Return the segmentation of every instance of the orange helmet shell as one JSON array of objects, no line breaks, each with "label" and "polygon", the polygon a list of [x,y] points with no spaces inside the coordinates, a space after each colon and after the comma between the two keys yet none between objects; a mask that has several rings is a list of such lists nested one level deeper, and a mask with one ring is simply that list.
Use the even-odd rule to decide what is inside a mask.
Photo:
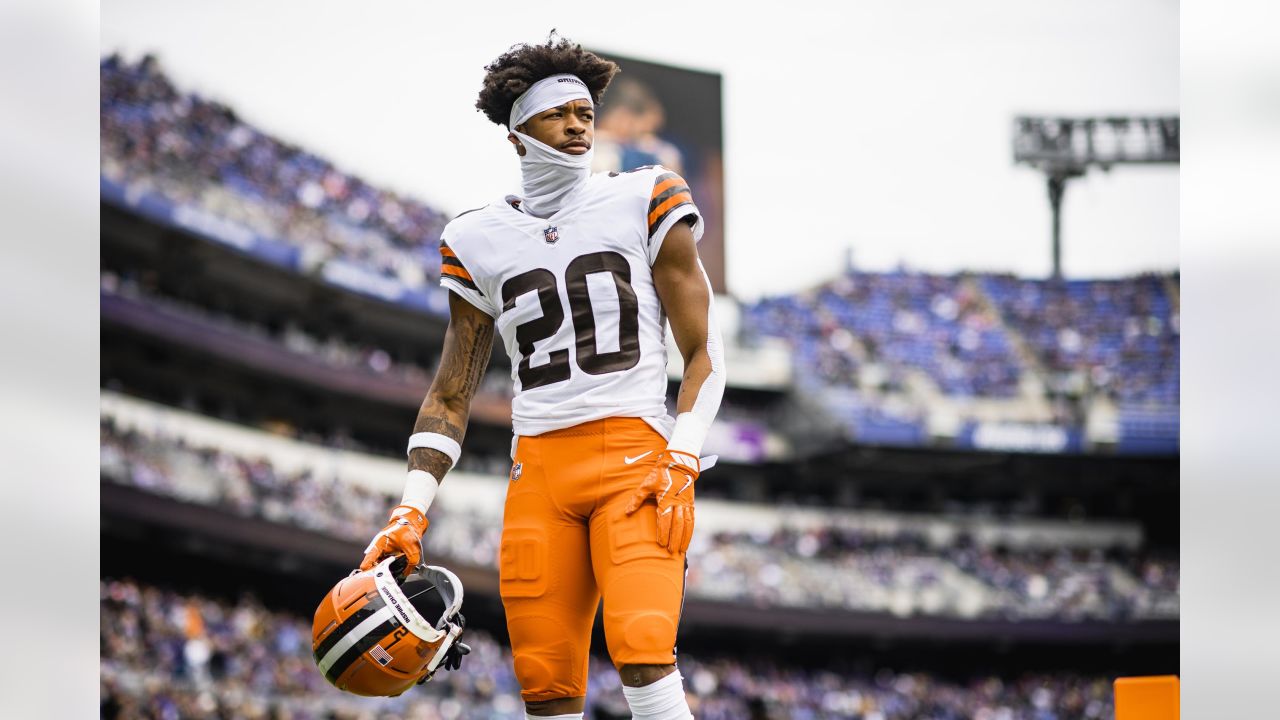
[{"label": "orange helmet shell", "polygon": [[[463,626],[459,612],[463,595],[461,583],[453,573],[438,566],[420,566],[402,582],[398,581],[390,566],[396,558],[388,558],[371,569],[355,573],[337,583],[321,602],[315,613],[313,623],[313,655],[319,668],[329,682],[341,690],[363,696],[397,696],[414,685],[431,677],[451,647],[461,635]],[[401,585],[422,584],[424,589],[434,587],[444,602],[444,610],[439,621],[433,625],[425,619],[411,601]]]}]

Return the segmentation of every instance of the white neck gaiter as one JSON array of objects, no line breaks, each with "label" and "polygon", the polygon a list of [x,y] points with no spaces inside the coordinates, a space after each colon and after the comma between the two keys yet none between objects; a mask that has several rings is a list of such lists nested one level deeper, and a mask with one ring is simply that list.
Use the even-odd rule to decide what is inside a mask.
[{"label": "white neck gaiter", "polygon": [[512,130],[525,148],[525,155],[520,158],[522,174],[522,208],[528,213],[540,218],[548,217],[562,207],[564,200],[583,182],[590,176],[594,147],[581,155],[571,155],[553,148],[525,134]]},{"label": "white neck gaiter", "polygon": [[537,82],[514,102],[509,121],[509,128],[525,148],[525,154],[520,157],[522,173],[522,210],[539,218],[547,218],[561,208],[565,199],[590,176],[594,148],[581,155],[564,153],[514,129],[536,114],[578,99],[592,100],[584,83],[572,75],[563,74],[551,76]]}]

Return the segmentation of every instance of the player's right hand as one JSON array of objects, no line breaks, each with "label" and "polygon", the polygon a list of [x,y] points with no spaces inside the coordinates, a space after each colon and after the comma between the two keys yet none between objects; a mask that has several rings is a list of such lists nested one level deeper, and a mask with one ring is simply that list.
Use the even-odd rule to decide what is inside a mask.
[{"label": "player's right hand", "polygon": [[407,561],[406,571],[410,570],[418,565],[421,560],[421,547],[422,535],[428,527],[428,520],[422,512],[411,506],[401,505],[393,509],[387,526],[376,535],[365,550],[365,554],[360,566],[362,571],[371,569],[379,562],[389,556],[402,555]]},{"label": "player's right hand", "polygon": [[651,497],[657,506],[657,542],[671,553],[683,553],[688,550],[694,526],[694,483],[700,475],[700,461],[697,456],[667,449],[659,453],[652,469],[631,497],[623,511],[628,515],[634,513]]}]

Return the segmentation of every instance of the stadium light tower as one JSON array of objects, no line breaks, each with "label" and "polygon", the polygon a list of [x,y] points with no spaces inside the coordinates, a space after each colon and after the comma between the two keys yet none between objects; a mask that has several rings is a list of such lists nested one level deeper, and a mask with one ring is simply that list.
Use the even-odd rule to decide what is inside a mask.
[{"label": "stadium light tower", "polygon": [[1026,164],[1045,172],[1052,211],[1053,278],[1061,279],[1060,208],[1068,179],[1082,176],[1095,165],[1108,172],[1113,165],[1129,164],[1179,163],[1180,125],[1178,116],[1103,117],[1077,118],[1035,116],[1017,116],[1014,120],[1013,146],[1015,164]]}]

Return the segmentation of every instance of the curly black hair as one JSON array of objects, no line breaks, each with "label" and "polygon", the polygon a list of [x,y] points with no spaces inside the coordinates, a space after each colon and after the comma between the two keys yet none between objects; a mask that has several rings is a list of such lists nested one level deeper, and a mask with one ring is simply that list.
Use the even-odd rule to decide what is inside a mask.
[{"label": "curly black hair", "polygon": [[586,84],[594,103],[599,104],[604,92],[619,69],[618,64],[602,58],[563,38],[558,38],[553,29],[546,43],[537,45],[517,44],[484,68],[486,73],[475,107],[491,121],[505,127],[515,100],[536,82],[549,76],[562,73],[573,74]]}]

